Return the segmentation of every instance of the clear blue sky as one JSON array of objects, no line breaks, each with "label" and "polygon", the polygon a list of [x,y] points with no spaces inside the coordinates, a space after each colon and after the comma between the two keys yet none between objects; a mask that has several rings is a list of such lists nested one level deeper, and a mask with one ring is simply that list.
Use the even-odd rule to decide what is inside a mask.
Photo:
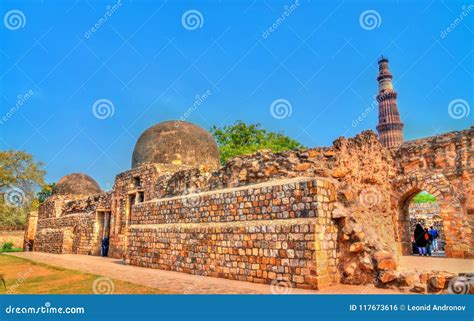
[{"label": "clear blue sky", "polygon": [[[0,117],[9,116],[0,125],[0,149],[21,149],[31,153],[46,165],[48,181],[54,181],[71,172],[85,172],[92,176],[106,189],[111,188],[116,174],[130,168],[131,156],[136,139],[145,129],[159,122],[182,117],[199,95],[209,90],[210,94],[186,119],[207,129],[212,125],[226,125],[238,120],[261,123],[268,130],[281,131],[308,146],[325,146],[341,135],[352,136],[365,129],[376,129],[377,109],[367,115],[361,124],[354,127],[353,122],[372,102],[377,90],[377,59],[382,54],[389,57],[402,118],[405,123],[405,139],[413,139],[466,128],[473,124],[474,111],[466,112],[473,104],[473,30],[474,8],[462,7],[463,3],[455,1],[298,1],[138,1],[21,1],[2,1],[0,7],[3,20],[0,30],[1,88]],[[281,119],[273,118],[269,107],[276,99],[286,99],[292,106],[291,116]],[[113,102],[114,114],[101,120],[93,115],[93,105],[99,98]],[[455,99],[463,99],[467,104],[459,117],[449,117],[448,106]],[[196,25],[182,20],[187,10],[196,10],[201,14]],[[375,24],[365,20],[360,17],[366,10],[375,10]],[[19,95],[24,95],[31,90],[32,94],[12,113],[7,114],[17,103]],[[7,14],[20,19],[16,21],[6,19]],[[454,26],[447,34],[441,35],[450,25]],[[110,17],[101,21],[109,8]],[[109,6],[115,4],[117,9],[112,13]],[[99,26],[98,30],[90,31],[95,24]],[[462,21],[454,21],[462,15]]]}]

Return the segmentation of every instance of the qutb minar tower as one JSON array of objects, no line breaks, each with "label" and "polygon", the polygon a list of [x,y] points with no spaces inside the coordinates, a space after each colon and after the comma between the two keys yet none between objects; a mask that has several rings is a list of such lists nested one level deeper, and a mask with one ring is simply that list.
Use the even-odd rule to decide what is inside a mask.
[{"label": "qutb minar tower", "polygon": [[378,62],[379,66],[379,74],[377,78],[379,85],[379,91],[376,98],[378,103],[379,111],[379,118],[377,128],[376,126],[379,135],[379,139],[382,145],[387,148],[395,148],[401,145],[403,141],[403,124],[401,121],[397,103],[397,93],[393,90],[392,77],[388,65],[388,59],[382,56]]}]

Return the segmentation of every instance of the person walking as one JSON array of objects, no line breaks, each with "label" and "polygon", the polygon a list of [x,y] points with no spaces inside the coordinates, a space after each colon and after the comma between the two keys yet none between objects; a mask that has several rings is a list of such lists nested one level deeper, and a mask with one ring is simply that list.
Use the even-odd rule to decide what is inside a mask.
[{"label": "person walking", "polygon": [[432,225],[430,228],[430,234],[431,234],[433,239],[432,244],[433,253],[438,251],[438,241],[439,233]]},{"label": "person walking", "polygon": [[427,254],[427,250],[426,248],[427,244],[427,240],[425,238],[425,231],[422,226],[418,223],[415,228],[414,235],[415,242],[417,247],[418,247],[418,252],[420,256],[426,255]]},{"label": "person walking", "polygon": [[426,226],[424,237],[427,242],[427,255],[431,256],[432,254],[432,247],[433,237],[429,231],[427,227]]}]

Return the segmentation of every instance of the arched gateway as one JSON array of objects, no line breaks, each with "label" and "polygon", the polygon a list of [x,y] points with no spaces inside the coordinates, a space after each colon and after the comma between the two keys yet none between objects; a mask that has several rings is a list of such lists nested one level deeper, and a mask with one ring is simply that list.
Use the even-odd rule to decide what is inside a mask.
[{"label": "arched gateway", "polygon": [[400,250],[403,255],[412,255],[412,247],[409,230],[409,218],[408,207],[412,198],[421,191],[426,191],[436,197],[439,207],[439,214],[441,217],[446,240],[445,249],[447,257],[465,257],[465,252],[469,252],[469,239],[467,231],[467,222],[464,217],[460,200],[457,197],[454,189],[450,184],[447,178],[442,174],[436,174],[432,175],[410,175],[395,179],[392,183],[394,190],[392,197],[392,204],[397,207],[394,209],[398,214],[396,218],[395,226],[397,239],[400,245]]}]

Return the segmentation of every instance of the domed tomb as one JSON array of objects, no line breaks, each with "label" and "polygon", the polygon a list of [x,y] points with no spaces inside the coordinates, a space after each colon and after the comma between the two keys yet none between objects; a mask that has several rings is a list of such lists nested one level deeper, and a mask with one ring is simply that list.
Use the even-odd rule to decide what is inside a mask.
[{"label": "domed tomb", "polygon": [[132,159],[132,169],[146,163],[160,163],[167,164],[184,165],[196,167],[205,167],[209,169],[214,169],[219,167],[220,163],[218,146],[210,133],[198,126],[188,122],[182,121],[166,121],[153,126],[147,129],[139,138],[134,149]]},{"label": "domed tomb", "polygon": [[87,175],[82,173],[72,173],[61,178],[56,184],[53,190],[53,194],[60,195],[91,195],[96,194],[101,192],[100,186],[98,184],[94,179]]}]

